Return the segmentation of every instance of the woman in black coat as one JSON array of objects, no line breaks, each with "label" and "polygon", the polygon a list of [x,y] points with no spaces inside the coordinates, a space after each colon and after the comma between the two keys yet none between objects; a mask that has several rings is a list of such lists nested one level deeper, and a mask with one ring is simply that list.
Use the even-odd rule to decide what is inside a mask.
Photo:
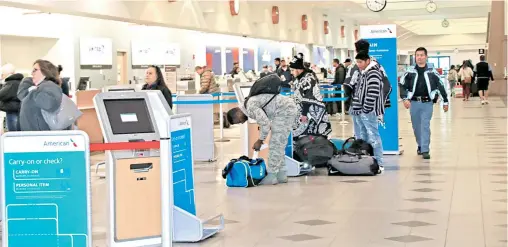
[{"label": "woman in black coat", "polygon": [[145,85],[143,85],[142,90],[160,90],[164,97],[168,103],[171,110],[173,105],[172,100],[172,93],[165,83],[161,69],[156,66],[152,65],[150,66],[149,66],[145,73]]}]

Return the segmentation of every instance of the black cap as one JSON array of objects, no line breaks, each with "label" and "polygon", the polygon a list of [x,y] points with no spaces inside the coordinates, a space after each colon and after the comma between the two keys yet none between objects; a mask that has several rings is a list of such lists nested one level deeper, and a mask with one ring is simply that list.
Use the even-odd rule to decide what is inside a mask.
[{"label": "black cap", "polygon": [[346,59],[345,59],[344,63],[349,63],[352,61],[350,60],[352,59],[348,58]]}]

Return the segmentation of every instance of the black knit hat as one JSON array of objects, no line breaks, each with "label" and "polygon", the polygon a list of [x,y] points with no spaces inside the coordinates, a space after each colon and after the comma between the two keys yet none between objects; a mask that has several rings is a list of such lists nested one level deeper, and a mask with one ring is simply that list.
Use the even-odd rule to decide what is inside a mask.
[{"label": "black knit hat", "polygon": [[355,59],[359,59],[364,61],[368,59],[370,59],[370,57],[367,51],[362,51],[364,50],[360,51],[356,56]]},{"label": "black knit hat", "polygon": [[369,52],[370,45],[368,41],[363,39],[361,39],[356,42],[355,43],[355,48],[357,53],[364,52]]},{"label": "black knit hat", "polygon": [[303,55],[302,53],[298,53],[298,55],[294,56],[295,57],[291,60],[290,65],[289,67],[295,69],[305,69],[304,64]]}]

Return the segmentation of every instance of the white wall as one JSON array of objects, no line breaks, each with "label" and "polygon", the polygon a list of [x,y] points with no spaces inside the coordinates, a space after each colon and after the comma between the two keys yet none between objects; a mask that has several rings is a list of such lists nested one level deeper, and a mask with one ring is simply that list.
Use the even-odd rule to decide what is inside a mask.
[{"label": "white wall", "polygon": [[473,64],[474,65],[479,62],[479,57],[478,50],[459,50],[458,54],[452,51],[444,52],[440,52],[438,55],[436,51],[429,51],[428,55],[431,56],[450,56],[450,63],[453,65],[461,64],[465,60],[472,60]]},{"label": "white wall", "polygon": [[460,50],[483,49],[486,47],[486,33],[481,34],[472,34],[450,35],[421,35],[405,36],[398,39],[398,49],[414,51],[417,48],[421,46],[425,47],[429,50],[437,51],[442,50],[452,50],[456,48]]}]

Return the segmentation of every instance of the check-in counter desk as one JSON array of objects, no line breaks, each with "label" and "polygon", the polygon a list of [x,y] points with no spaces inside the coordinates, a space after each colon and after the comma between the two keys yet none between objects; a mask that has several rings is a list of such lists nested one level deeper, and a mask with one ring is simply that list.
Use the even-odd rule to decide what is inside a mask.
[{"label": "check-in counter desk", "polygon": [[87,133],[89,137],[91,143],[103,143],[103,137],[100,125],[97,116],[96,110],[94,106],[93,99],[101,90],[84,90],[82,91],[77,91],[75,95],[76,95],[76,103],[78,108],[83,114],[77,121],[78,130],[79,129]]}]

